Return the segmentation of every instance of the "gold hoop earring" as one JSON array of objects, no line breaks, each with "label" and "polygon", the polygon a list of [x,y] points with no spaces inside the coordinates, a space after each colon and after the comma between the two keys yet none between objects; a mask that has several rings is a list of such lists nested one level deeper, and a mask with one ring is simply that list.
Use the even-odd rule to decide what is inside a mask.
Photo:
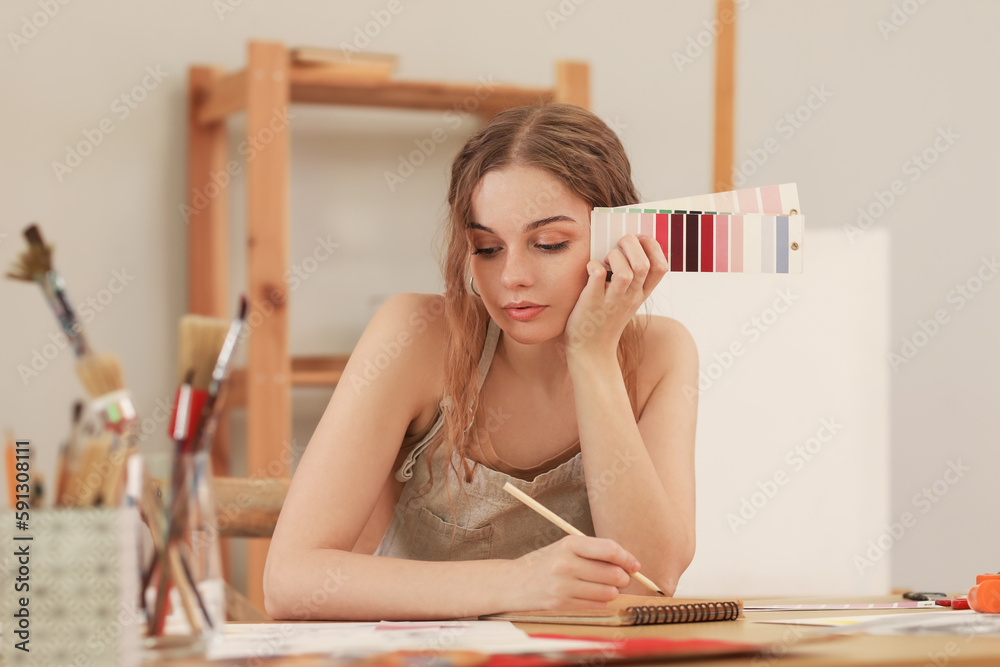
[{"label": "gold hoop earring", "polygon": [[476,288],[474,281],[474,276],[470,276],[470,287],[472,292],[477,296],[481,297],[481,295]]}]

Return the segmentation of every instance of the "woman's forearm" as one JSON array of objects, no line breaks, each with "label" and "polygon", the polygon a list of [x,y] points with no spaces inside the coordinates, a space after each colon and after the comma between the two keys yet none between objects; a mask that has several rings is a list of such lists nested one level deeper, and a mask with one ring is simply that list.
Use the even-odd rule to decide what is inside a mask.
[{"label": "woman's forearm", "polygon": [[[638,559],[644,573],[670,596],[693,555],[693,527],[665,490],[651,461],[632,413],[627,393],[617,360],[610,359],[602,361],[573,359],[570,364],[586,482],[596,536],[613,539]],[[634,581],[626,593],[649,593]]]},{"label": "woman's forearm", "polygon": [[464,618],[513,609],[518,603],[510,597],[511,560],[435,561],[420,561],[363,554],[330,549],[313,549],[282,557],[278,552],[269,555],[264,581],[266,612],[277,620],[427,620]]}]

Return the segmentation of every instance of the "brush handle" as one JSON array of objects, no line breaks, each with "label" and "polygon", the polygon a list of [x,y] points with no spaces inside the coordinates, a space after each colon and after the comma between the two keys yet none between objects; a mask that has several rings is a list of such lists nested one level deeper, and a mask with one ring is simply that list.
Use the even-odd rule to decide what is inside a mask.
[{"label": "brush handle", "polygon": [[83,332],[82,327],[69,303],[65,290],[65,283],[59,274],[53,269],[45,274],[42,283],[42,287],[50,307],[68,338],[73,345],[75,354],[78,358],[90,353],[90,349]]}]

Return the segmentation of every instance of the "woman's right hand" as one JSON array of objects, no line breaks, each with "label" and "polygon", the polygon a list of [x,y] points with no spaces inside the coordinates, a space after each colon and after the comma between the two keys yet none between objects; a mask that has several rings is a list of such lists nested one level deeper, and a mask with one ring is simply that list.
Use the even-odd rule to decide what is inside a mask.
[{"label": "woman's right hand", "polygon": [[514,607],[505,611],[602,609],[631,583],[630,574],[639,570],[639,561],[612,539],[569,535],[549,545],[531,552],[512,561],[515,585],[509,589]]}]

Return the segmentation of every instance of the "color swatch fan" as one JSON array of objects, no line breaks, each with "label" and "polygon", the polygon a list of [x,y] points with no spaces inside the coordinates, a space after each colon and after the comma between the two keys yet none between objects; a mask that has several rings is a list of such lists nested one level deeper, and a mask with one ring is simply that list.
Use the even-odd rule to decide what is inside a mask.
[{"label": "color swatch fan", "polygon": [[655,238],[660,244],[669,263],[669,271],[728,273],[802,273],[803,266],[804,215],[801,215],[796,184],[792,183],[637,204],[612,208],[595,207],[591,214],[591,259],[602,261],[626,234],[642,234]]}]

